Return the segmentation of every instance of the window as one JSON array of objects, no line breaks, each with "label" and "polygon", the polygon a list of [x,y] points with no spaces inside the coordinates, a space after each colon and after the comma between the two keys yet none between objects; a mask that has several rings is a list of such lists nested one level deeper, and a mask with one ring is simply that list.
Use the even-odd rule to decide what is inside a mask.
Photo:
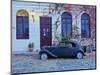
[{"label": "window", "polygon": [[82,14],[81,19],[81,37],[84,38],[89,38],[90,36],[90,18],[88,14],[87,13],[83,13],[85,14]]},{"label": "window", "polygon": [[72,31],[72,15],[70,13],[66,12],[64,12],[61,17],[61,21],[62,31],[62,35],[68,35],[69,36],[70,35],[71,37]]},{"label": "window", "polygon": [[29,16],[26,10],[20,10],[17,12],[16,21],[16,38],[19,39],[29,39]]}]

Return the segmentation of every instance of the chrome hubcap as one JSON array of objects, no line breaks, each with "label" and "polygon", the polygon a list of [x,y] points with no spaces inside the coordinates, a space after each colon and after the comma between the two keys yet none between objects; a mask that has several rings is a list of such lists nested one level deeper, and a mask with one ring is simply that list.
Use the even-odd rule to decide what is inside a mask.
[{"label": "chrome hubcap", "polygon": [[41,58],[42,60],[46,60],[48,57],[46,53],[42,53],[44,54],[41,54]]},{"label": "chrome hubcap", "polygon": [[83,55],[80,51],[78,54],[77,52],[77,58],[80,59],[84,56]]}]

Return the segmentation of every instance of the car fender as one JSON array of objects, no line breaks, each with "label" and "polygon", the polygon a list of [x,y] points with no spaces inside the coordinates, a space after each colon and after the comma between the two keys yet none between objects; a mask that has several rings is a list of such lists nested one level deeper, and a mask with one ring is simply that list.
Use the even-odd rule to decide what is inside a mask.
[{"label": "car fender", "polygon": [[59,57],[57,56],[51,52],[46,49],[43,49],[43,50],[39,52],[39,54],[44,53],[46,53],[54,57]]},{"label": "car fender", "polygon": [[85,56],[84,52],[80,50],[81,51],[77,51],[75,54],[75,55],[79,52],[80,52],[84,55],[82,56]]}]

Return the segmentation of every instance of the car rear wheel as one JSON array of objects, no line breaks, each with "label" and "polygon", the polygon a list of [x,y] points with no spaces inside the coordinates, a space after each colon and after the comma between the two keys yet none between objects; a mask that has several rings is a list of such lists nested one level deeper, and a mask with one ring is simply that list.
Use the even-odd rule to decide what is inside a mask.
[{"label": "car rear wheel", "polygon": [[78,59],[82,59],[83,57],[83,53],[81,52],[77,52],[76,57]]},{"label": "car rear wheel", "polygon": [[47,53],[43,53],[40,55],[40,59],[45,60],[49,59],[48,58],[48,57]]}]

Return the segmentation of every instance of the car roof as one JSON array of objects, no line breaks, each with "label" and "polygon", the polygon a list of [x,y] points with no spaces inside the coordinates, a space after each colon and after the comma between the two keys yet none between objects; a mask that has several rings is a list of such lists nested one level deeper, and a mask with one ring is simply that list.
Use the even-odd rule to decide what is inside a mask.
[{"label": "car roof", "polygon": [[[81,46],[79,41],[76,39],[70,39],[72,40],[68,43],[73,43],[78,47],[80,47]],[[67,43],[63,41],[61,42],[59,43]]]},{"label": "car roof", "polygon": [[76,39],[71,39],[71,42],[78,43],[80,42]]},{"label": "car roof", "polygon": [[80,42],[76,39],[71,39],[71,42],[76,44],[77,47],[81,47],[81,46]]}]

